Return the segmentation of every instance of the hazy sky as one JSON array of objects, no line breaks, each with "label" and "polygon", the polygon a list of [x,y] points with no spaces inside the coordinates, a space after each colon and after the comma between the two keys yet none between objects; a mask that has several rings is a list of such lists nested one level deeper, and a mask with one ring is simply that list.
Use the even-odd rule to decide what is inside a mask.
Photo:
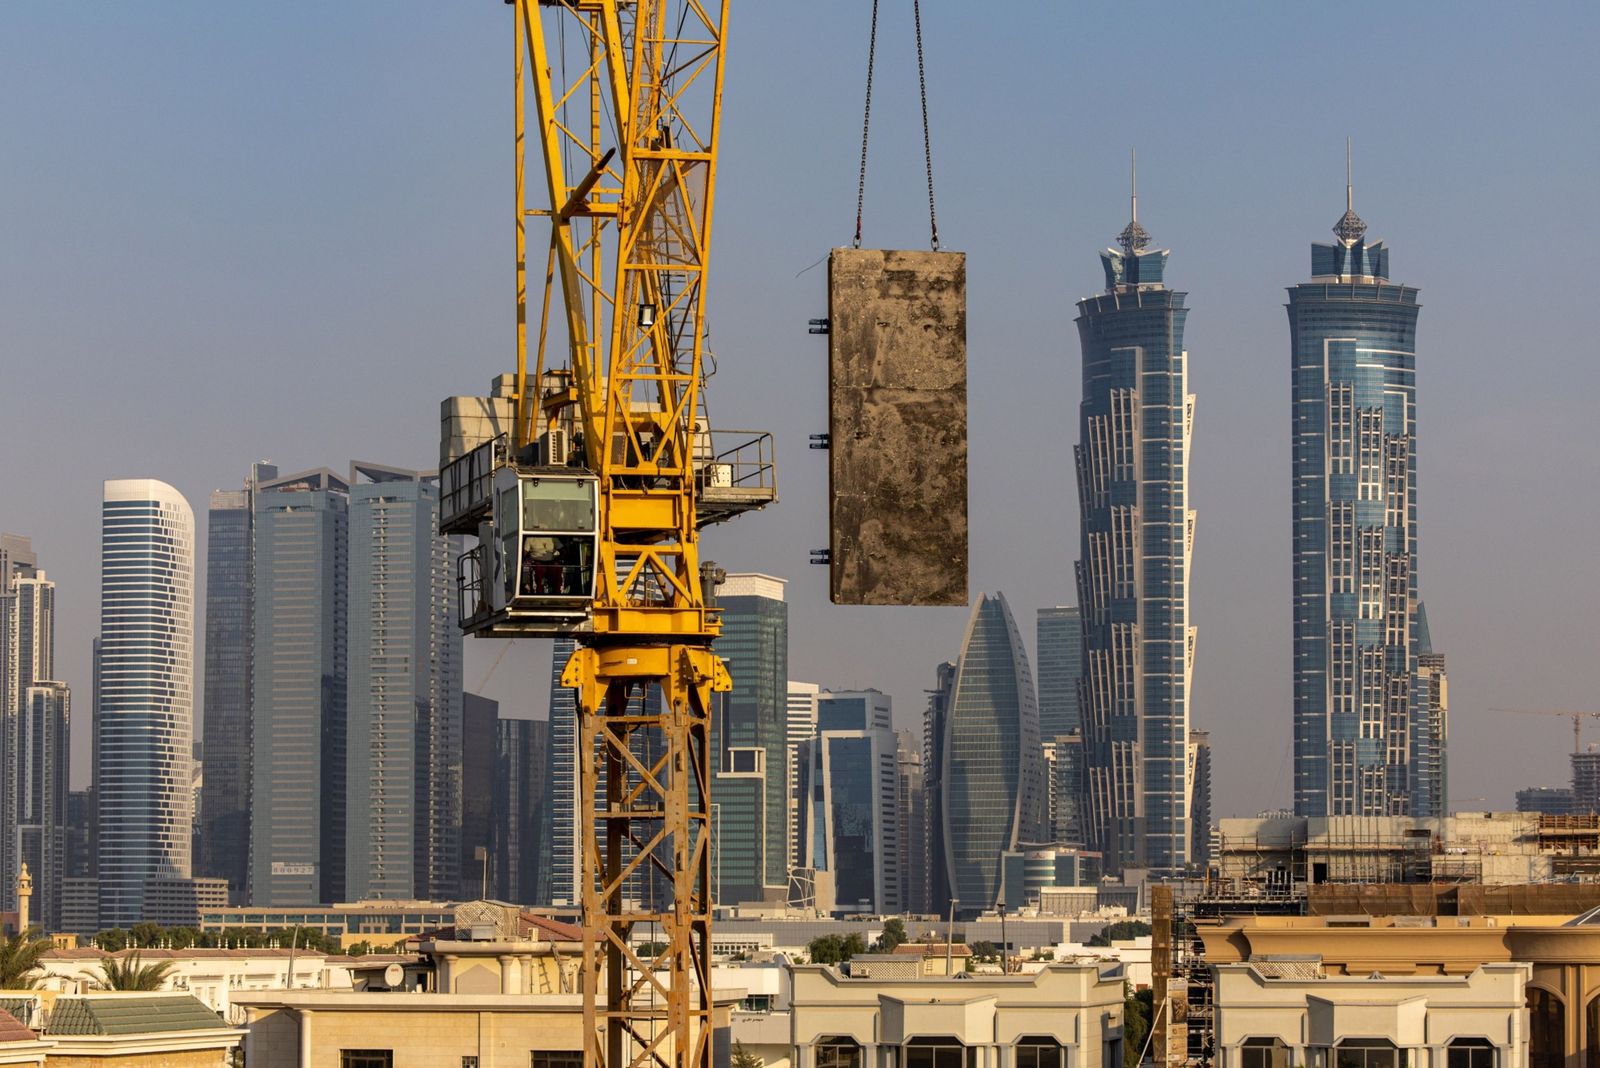
[{"label": "hazy sky", "polygon": [[[931,1],[923,4],[941,228],[946,247],[968,252],[972,591],[1003,589],[1030,640],[1037,607],[1072,602],[1077,522],[1071,458],[1080,388],[1074,301],[1103,286],[1097,254],[1127,222],[1126,153],[1139,148],[1142,222],[1171,254],[1168,283],[1191,294],[1187,339],[1197,403],[1191,498],[1199,513],[1192,612],[1199,629],[1193,721],[1214,731],[1217,814],[1245,814],[1291,802],[1289,357],[1283,288],[1309,276],[1309,242],[1325,240],[1343,209],[1344,137],[1355,136],[1356,208],[1392,250],[1394,279],[1420,287],[1419,367],[1421,579],[1435,645],[1451,658],[1450,796],[1458,807],[1509,806],[1518,786],[1566,782],[1567,722],[1492,714],[1493,706],[1600,707],[1593,683],[1600,610],[1595,314],[1600,10],[1585,4],[1100,5]],[[286,471],[362,460],[433,467],[440,397],[480,391],[512,362],[510,9],[492,0],[111,4],[0,3],[0,529],[31,535],[59,591],[58,665],[77,696],[75,783],[88,778],[89,642],[96,628],[100,480],[161,477],[186,493],[203,527],[208,492],[238,485],[252,459],[271,458]],[[781,504],[709,536],[709,555],[731,570],[762,570],[791,580],[791,678],[891,692],[902,724],[917,723],[935,662],[957,654],[963,609],[834,609],[806,551],[826,544],[825,456],[806,450],[806,435],[826,428],[825,345],[805,324],[825,311],[823,270],[803,271],[851,237],[868,7],[862,2],[734,0],[711,293],[713,421],[778,433]],[[927,237],[909,0],[883,0],[866,244],[922,248]],[[519,642],[483,687],[512,715],[543,714],[549,648]],[[500,646],[475,644],[466,685],[480,687]]]}]

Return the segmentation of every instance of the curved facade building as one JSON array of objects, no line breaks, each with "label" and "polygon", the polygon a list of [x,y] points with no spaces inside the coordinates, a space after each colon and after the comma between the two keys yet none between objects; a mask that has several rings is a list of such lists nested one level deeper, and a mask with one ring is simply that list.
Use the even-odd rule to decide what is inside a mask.
[{"label": "curved facade building", "polygon": [[153,878],[187,878],[191,876],[194,593],[194,518],[189,504],[177,490],[159,480],[107,480],[103,492],[101,559],[101,627],[96,668],[94,750],[97,797],[100,923],[104,927],[128,927],[144,918],[144,883]]},{"label": "curved facade building", "polygon": [[1353,210],[1347,190],[1347,211],[1335,227],[1336,243],[1312,245],[1312,281],[1288,289],[1292,370],[1295,814],[1302,816],[1365,815],[1443,816],[1444,801],[1429,785],[1442,782],[1443,737],[1430,742],[1427,703],[1416,699],[1418,658],[1417,492],[1415,418],[1415,338],[1418,290],[1389,281],[1388,251],[1382,242],[1366,243],[1366,226]]},{"label": "curved facade building", "polygon": [[997,593],[979,598],[969,619],[945,717],[941,763],[941,816],[949,886],[960,913],[969,914],[994,907],[1001,896],[1002,854],[1038,840],[1043,836],[1044,781],[1035,689],[1022,639],[1003,595]]},{"label": "curved facade building", "polygon": [[1188,475],[1194,399],[1188,392],[1184,293],[1167,289],[1163,280],[1168,250],[1147,249],[1151,238],[1136,221],[1136,216],[1119,238],[1121,248],[1102,252],[1106,291],[1078,302],[1082,366],[1080,441],[1076,451],[1082,550],[1076,573],[1084,639],[1081,700],[1086,836],[1111,872],[1134,866],[1167,876],[1182,873],[1190,858],[1189,706],[1195,630],[1190,624],[1189,583],[1195,514],[1189,506]]}]

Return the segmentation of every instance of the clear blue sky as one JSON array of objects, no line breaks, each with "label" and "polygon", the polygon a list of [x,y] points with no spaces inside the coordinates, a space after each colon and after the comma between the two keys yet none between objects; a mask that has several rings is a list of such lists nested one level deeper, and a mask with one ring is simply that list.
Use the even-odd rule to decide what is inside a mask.
[{"label": "clear blue sky", "polygon": [[[1101,287],[1096,254],[1126,223],[1126,152],[1139,148],[1142,222],[1171,254],[1169,282],[1191,292],[1188,337],[1197,410],[1192,499],[1197,510],[1195,724],[1214,730],[1219,814],[1290,803],[1288,347],[1283,288],[1307,277],[1309,242],[1325,240],[1343,208],[1343,138],[1356,138],[1356,208],[1392,249],[1395,278],[1422,288],[1419,354],[1421,580],[1436,646],[1452,658],[1451,794],[1462,807],[1508,806],[1516,786],[1564,782],[1569,731],[1563,721],[1491,715],[1498,705],[1600,706],[1592,680],[1600,623],[1600,467],[1592,251],[1600,238],[1597,8],[1579,4],[978,5],[931,0],[924,7],[942,237],[969,254],[973,590],[1004,590],[1029,635],[1036,607],[1071,602],[1077,519],[1070,461],[1079,392],[1074,300]],[[0,6],[0,528],[31,535],[60,588],[59,663],[77,698],[77,782],[87,778],[90,640],[95,630],[99,480],[160,477],[182,489],[202,517],[210,489],[237,486],[251,460],[268,456],[287,470],[359,459],[431,467],[440,397],[479,390],[511,360],[510,10],[497,2],[69,4],[13,0]],[[714,420],[778,432],[783,503],[709,539],[720,563],[791,579],[791,677],[891,692],[902,723],[916,722],[935,661],[955,656],[964,611],[833,609],[805,551],[826,544],[824,461],[804,441],[825,426],[824,347],[804,326],[823,311],[823,271],[799,272],[851,237],[867,4],[734,0],[711,303]],[[909,0],[884,0],[866,243],[920,248],[925,238]],[[542,712],[548,652],[524,642],[487,685],[514,716]],[[468,687],[483,679],[496,646],[472,649]]]}]

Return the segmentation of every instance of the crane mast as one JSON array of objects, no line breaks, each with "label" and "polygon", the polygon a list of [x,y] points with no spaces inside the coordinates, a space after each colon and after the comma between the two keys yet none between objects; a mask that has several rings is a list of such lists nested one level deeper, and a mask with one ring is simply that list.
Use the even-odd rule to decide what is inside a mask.
[{"label": "crane mast", "polygon": [[[718,573],[699,559],[698,530],[776,500],[770,434],[711,430],[705,418],[705,283],[714,203],[727,0],[515,0],[517,366],[508,389],[478,402],[493,427],[480,433],[464,419],[446,429],[441,448],[441,530],[478,539],[461,557],[457,578],[462,627],[485,638],[572,636],[578,644],[560,679],[577,697],[577,797],[586,1067],[710,1068],[711,1060],[711,702],[732,680],[711,647],[720,625],[710,594]],[[541,299],[530,317],[527,223],[550,221]],[[529,206],[528,167],[542,171],[541,205]],[[638,928],[649,931],[649,946],[634,948]]]}]

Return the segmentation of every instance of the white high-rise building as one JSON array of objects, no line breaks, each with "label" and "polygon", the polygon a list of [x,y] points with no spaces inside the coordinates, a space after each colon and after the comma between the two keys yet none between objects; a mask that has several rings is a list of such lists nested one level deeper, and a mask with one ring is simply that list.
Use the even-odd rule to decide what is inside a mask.
[{"label": "white high-rise building", "polygon": [[821,688],[819,684],[788,679],[786,713],[786,779],[787,817],[786,862],[792,867],[806,867],[799,855],[798,824],[800,799],[797,794],[799,780],[798,747],[812,737],[815,731],[817,698]]},{"label": "white high-rise building", "polygon": [[104,483],[101,554],[101,630],[98,645],[94,729],[100,919],[102,926],[127,927],[143,919],[145,883],[150,880],[191,877],[194,634],[194,515],[186,499],[169,484],[145,478]]}]

